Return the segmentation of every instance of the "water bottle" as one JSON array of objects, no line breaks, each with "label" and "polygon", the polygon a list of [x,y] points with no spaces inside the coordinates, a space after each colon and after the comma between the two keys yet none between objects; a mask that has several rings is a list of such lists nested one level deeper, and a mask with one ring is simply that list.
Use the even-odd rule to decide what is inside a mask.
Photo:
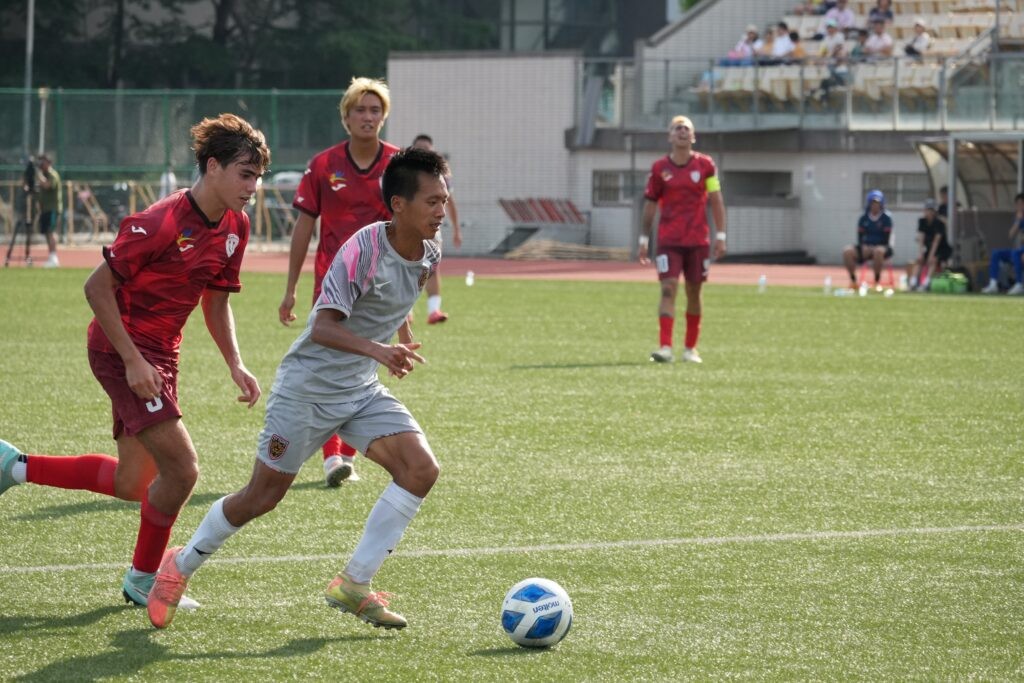
[{"label": "water bottle", "polygon": [[825,295],[829,295],[832,291],[832,280],[831,276],[826,276],[824,279],[823,291]]},{"label": "water bottle", "polygon": [[758,293],[764,293],[767,288],[767,276],[763,273],[758,280]]},{"label": "water bottle", "polygon": [[468,270],[466,275],[465,282],[466,286],[474,286],[475,276],[473,270]]}]

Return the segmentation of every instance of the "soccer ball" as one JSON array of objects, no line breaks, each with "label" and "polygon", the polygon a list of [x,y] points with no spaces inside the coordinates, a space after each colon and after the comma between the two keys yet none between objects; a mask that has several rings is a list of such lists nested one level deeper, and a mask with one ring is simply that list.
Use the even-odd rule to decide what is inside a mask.
[{"label": "soccer ball", "polygon": [[561,641],[569,631],[572,622],[573,610],[571,601],[565,590],[555,581],[542,578],[528,578],[516,584],[507,592],[502,605],[501,622],[504,631],[512,641],[521,646],[538,648],[551,646]]}]

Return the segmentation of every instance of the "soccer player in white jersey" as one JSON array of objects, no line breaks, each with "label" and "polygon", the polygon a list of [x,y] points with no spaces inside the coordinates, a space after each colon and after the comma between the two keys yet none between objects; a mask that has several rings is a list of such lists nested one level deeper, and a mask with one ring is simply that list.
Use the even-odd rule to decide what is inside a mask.
[{"label": "soccer player in white jersey", "polygon": [[[445,216],[447,164],[436,152],[409,148],[395,155],[382,176],[382,194],[393,215],[392,221],[369,224],[348,240],[335,255],[305,329],[282,360],[268,401],[264,427],[258,439],[255,469],[247,486],[215,502],[186,546],[167,550],[148,600],[149,620],[160,629],[170,624],[189,577],[245,523],[272,510],[286,493],[303,463],[335,432],[389,472],[393,478],[370,513],[362,535],[346,568],[331,581],[325,593],[328,604],[376,626],[401,629],[407,620],[388,609],[387,594],[370,590],[370,581],[397,544],[439,475],[439,465],[417,421],[377,378],[379,364],[401,379],[423,361],[406,319],[428,277],[436,271],[441,256],[436,237]],[[389,343],[397,332],[398,343]]]}]

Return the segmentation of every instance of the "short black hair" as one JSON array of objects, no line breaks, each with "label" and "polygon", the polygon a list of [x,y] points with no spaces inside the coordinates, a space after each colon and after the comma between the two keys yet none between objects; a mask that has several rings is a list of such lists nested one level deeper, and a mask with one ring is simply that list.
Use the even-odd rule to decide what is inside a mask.
[{"label": "short black hair", "polygon": [[434,177],[443,178],[449,174],[449,168],[444,158],[436,152],[412,147],[408,147],[393,155],[385,170],[381,181],[383,198],[387,207],[391,209],[391,201],[394,196],[399,196],[411,201],[419,189],[419,174],[423,173]]},{"label": "short black hair", "polygon": [[939,192],[948,194],[948,185],[944,185],[940,187]]},{"label": "short black hair", "polygon": [[1016,202],[1019,201],[1024,201],[1024,192],[1020,192],[1022,193],[1017,194],[1014,201]]},{"label": "short black hair", "polygon": [[414,145],[421,140],[426,142],[433,146],[433,140],[431,136],[423,133],[417,135],[414,139],[412,143]]}]

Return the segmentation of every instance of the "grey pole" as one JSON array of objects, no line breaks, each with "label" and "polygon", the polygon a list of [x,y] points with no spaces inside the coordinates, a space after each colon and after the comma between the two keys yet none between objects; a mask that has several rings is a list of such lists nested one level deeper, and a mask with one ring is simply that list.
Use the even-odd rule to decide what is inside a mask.
[{"label": "grey pole", "polygon": [[23,98],[23,113],[22,150],[27,160],[30,154],[30,128],[32,76],[32,71],[34,44],[34,14],[35,0],[28,0],[26,28],[26,45],[25,74]]}]

